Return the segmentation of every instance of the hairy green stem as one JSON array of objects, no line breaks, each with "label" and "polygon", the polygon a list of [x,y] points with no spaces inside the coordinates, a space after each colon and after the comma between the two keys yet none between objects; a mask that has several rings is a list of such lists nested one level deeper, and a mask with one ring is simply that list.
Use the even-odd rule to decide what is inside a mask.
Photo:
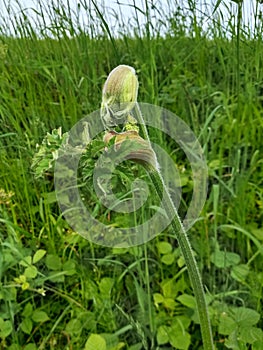
[{"label": "hairy green stem", "polygon": [[[163,178],[159,170],[152,166],[146,163],[145,167],[152,182],[168,216],[171,220],[171,224],[183,255],[188,271],[193,290],[195,295],[197,308],[199,316],[204,350],[214,350],[213,340],[209,316],[202,282],[198,267],[195,259],[193,253],[190,242],[186,233],[186,231],[181,221],[177,211],[166,187],[164,183]],[[136,102],[135,109],[135,113],[141,128],[143,138],[150,141],[147,129],[138,105]]]},{"label": "hairy green stem", "polygon": [[[154,323],[152,310],[151,305],[151,296],[150,279],[149,272],[148,255],[147,246],[148,245],[144,244],[144,248],[145,264],[145,275],[147,290],[148,308],[149,322],[150,330],[153,335],[154,329]],[[152,338],[151,340],[151,348],[152,350],[154,345],[154,341]]]}]

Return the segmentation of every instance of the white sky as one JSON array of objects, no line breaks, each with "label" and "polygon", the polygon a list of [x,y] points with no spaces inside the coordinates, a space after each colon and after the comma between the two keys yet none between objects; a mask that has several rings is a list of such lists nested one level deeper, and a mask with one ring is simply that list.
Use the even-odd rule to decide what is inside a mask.
[{"label": "white sky", "polygon": [[[22,4],[22,8],[28,8],[27,13],[31,18],[36,18],[36,13],[31,9],[40,10],[40,3],[44,4],[47,11],[51,8],[47,4],[52,1],[56,4],[61,3],[66,10],[69,4],[73,11],[77,11],[77,4],[80,3],[80,14],[82,19],[82,23],[87,26],[90,23],[88,13],[96,18],[94,7],[91,0],[47,0],[0,0],[0,26],[4,18],[6,22],[8,17],[6,10],[10,5],[14,13],[19,13],[19,8],[16,3]],[[202,26],[205,27],[209,21],[209,16],[211,16],[217,0],[199,0],[195,1],[183,0],[149,0],[147,1],[152,18],[164,19],[165,15],[175,9],[177,3],[186,13],[190,2],[197,2],[196,14],[203,18]],[[134,7],[134,3],[140,10],[145,11],[145,0],[94,0],[101,12],[104,7],[103,16],[110,25],[113,33],[116,28],[116,17],[122,18],[124,27],[128,25],[130,20],[135,18]],[[242,17],[245,24],[253,31],[255,23],[255,19],[254,15],[257,9],[263,11],[263,5],[257,5],[257,0],[243,0],[242,13]],[[238,5],[234,1],[228,0],[223,0],[217,11],[217,15],[222,14],[221,24],[227,26],[227,21],[230,13],[236,18]],[[137,10],[139,21],[142,25],[145,21],[145,16]],[[46,24],[49,25],[49,16],[46,16]],[[156,9],[151,9],[151,4],[156,5]],[[10,28],[13,26],[10,23]],[[170,6],[170,11],[168,9]]]}]

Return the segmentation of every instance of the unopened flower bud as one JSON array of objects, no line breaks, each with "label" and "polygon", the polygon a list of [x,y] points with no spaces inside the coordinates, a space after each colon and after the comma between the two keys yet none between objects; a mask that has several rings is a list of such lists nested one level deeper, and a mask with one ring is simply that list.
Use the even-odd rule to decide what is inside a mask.
[{"label": "unopened flower bud", "polygon": [[152,165],[155,169],[158,168],[158,165],[155,153],[152,148],[149,142],[140,137],[137,131],[128,131],[120,133],[114,131],[110,131],[105,134],[104,141],[107,145],[111,139],[115,137],[114,143],[114,147],[115,151],[121,150],[121,146],[125,145],[125,141],[130,143],[126,145],[129,147],[123,147],[123,154],[126,159],[130,159],[138,163],[144,164],[148,164]]},{"label": "unopened flower bud", "polygon": [[124,122],[127,115],[133,108],[137,101],[138,85],[138,81],[135,70],[134,68],[126,65],[120,65],[113,69],[110,73],[107,79],[103,88],[102,94],[101,115],[102,120],[106,128],[112,127]]}]

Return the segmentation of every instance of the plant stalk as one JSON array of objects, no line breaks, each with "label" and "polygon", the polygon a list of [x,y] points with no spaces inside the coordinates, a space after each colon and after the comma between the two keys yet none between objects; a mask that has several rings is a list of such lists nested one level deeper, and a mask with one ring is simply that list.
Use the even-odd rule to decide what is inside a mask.
[{"label": "plant stalk", "polygon": [[[145,168],[154,186],[158,196],[162,202],[165,210],[169,218],[171,218],[171,224],[183,255],[188,271],[193,290],[196,300],[197,309],[199,317],[204,350],[214,350],[213,340],[211,326],[202,282],[198,267],[185,229],[181,221],[177,211],[166,187],[160,171],[150,164],[144,164]],[[135,109],[135,113],[141,128],[143,138],[150,141],[147,129],[138,105],[136,102]]]}]

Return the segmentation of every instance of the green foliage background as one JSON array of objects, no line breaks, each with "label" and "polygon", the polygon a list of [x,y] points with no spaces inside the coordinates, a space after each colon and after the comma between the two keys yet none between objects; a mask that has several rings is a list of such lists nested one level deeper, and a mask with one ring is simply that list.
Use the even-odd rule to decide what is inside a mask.
[{"label": "green foliage background", "polygon": [[[176,242],[170,237],[168,229],[147,245],[128,249],[112,249],[94,245],[73,232],[64,220],[56,204],[51,171],[41,179],[36,179],[31,167],[36,149],[48,132],[61,127],[65,133],[81,118],[100,107],[102,86],[109,72],[120,63],[135,66],[140,82],[139,101],[160,105],[174,112],[187,122],[203,145],[209,169],[209,184],[207,201],[200,218],[189,233],[206,289],[216,349],[260,350],[263,339],[262,327],[263,269],[262,265],[263,243],[263,136],[263,61],[262,22],[259,2],[255,15],[256,23],[254,34],[241,23],[241,1],[237,5],[238,17],[230,16],[226,29],[217,16],[205,31],[198,22],[196,8],[190,6],[188,26],[182,9],[179,4],[176,12],[167,13],[165,20],[152,24],[150,7],[145,10],[146,25],[138,31],[138,26],[122,26],[118,37],[113,36],[98,7],[95,19],[90,17],[89,31],[81,28],[64,6],[49,8],[52,24],[39,36],[23,10],[13,23],[17,36],[7,35],[3,26],[0,38],[0,165],[0,349],[18,350],[51,349],[103,349],[107,350],[128,349],[202,349],[199,327],[195,312],[195,305],[186,269]],[[176,154],[173,144],[162,136],[154,135],[162,146],[167,148],[176,159],[183,182],[183,194],[186,202],[192,192],[190,171],[181,156]],[[100,212],[102,220],[110,221],[109,217]]]}]

